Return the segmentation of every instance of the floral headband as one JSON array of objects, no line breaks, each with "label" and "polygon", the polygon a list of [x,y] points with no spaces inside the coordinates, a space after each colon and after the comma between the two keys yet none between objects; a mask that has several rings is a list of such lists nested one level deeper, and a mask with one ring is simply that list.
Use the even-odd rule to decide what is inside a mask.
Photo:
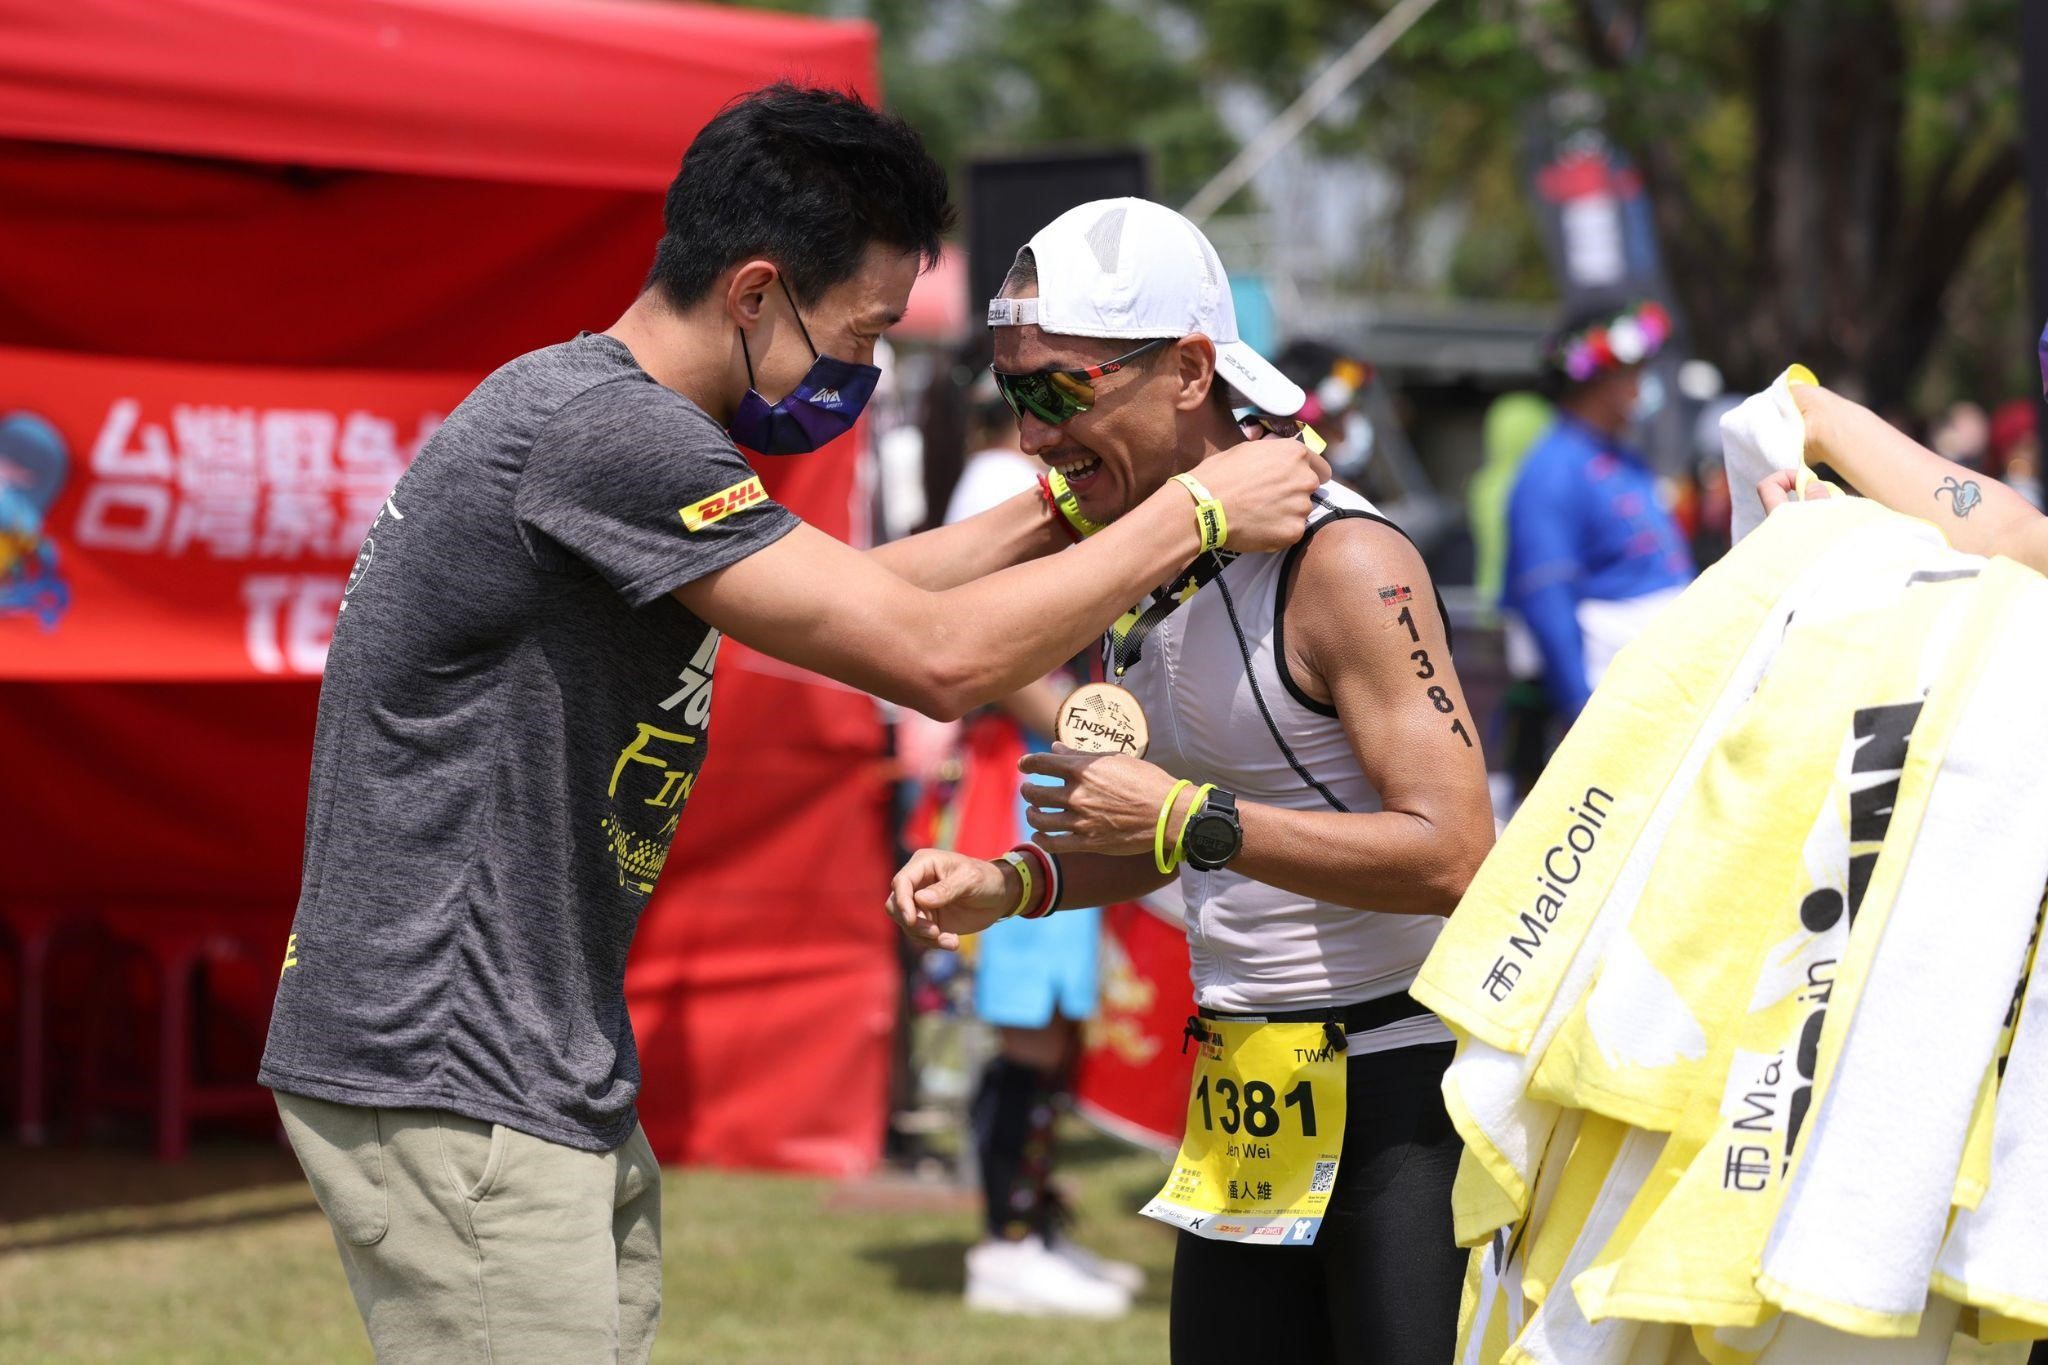
[{"label": "floral headband", "polygon": [[1653,300],[1643,302],[1604,321],[1573,332],[1557,334],[1546,343],[1545,358],[1552,367],[1576,383],[1584,383],[1602,372],[1644,362],[1656,355],[1673,332],[1670,316],[1663,306]]}]

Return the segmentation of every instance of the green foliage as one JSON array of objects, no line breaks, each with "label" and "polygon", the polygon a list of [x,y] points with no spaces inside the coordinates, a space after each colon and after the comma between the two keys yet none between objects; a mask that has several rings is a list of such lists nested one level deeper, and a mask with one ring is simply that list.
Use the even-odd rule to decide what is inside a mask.
[{"label": "green foliage", "polygon": [[[1169,201],[1183,200],[1237,150],[1219,117],[1209,84],[1211,73],[1197,30],[1183,22],[1177,37],[1161,27],[1175,18],[1154,0],[860,0],[850,10],[875,22],[881,35],[883,85],[890,105],[917,126],[940,161],[956,176],[972,157],[1058,145],[1076,147],[1142,146],[1151,154],[1156,191]],[[825,0],[744,0],[757,7],[845,15],[850,7]]]},{"label": "green foliage", "polygon": [[[2019,90],[2016,0],[1444,0],[1308,132],[1307,145],[1323,158],[1368,157],[1401,187],[1391,248],[1343,273],[1356,285],[1413,292],[1419,225],[1447,220],[1462,225],[1443,288],[1463,296],[1540,298],[1553,291],[1521,181],[1528,114],[1549,94],[1570,88],[1592,96],[1607,130],[1647,170],[1667,254],[1695,328],[1743,382],[1776,368],[1784,352],[1808,355],[1884,399],[1903,395],[1926,367],[1931,333],[1952,282],[1974,301],[2012,314],[1935,337],[1935,349],[2004,345],[2025,317],[2011,284],[2013,253],[1977,242],[1979,231],[2009,231]],[[1159,196],[1178,203],[1225,164],[1238,145],[1219,109],[1277,112],[1394,4],[1353,0],[780,0],[779,7],[864,15],[879,25],[886,92],[952,170],[979,154],[1048,146],[1138,144],[1151,151]],[[2002,362],[1941,356],[1935,368],[1947,374],[2005,373]]]},{"label": "green foliage", "polygon": [[1046,144],[1107,145],[1136,142],[1152,151],[1157,188],[1170,202],[1192,192],[1232,154],[1235,145],[1225,132],[1194,54],[1176,55],[1143,0],[1033,0],[999,6],[994,12],[993,41],[981,50],[975,64],[991,72],[991,87],[1014,86],[1006,124],[988,129],[972,145],[975,151],[1008,150]]}]

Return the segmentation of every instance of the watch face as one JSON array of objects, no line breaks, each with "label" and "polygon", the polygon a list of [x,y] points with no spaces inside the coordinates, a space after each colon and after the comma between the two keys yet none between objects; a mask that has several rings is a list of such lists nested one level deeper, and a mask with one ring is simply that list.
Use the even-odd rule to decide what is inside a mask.
[{"label": "watch face", "polygon": [[1188,833],[1187,849],[1190,855],[1201,863],[1218,866],[1237,853],[1242,837],[1232,821],[1220,815],[1204,814],[1197,817]]}]

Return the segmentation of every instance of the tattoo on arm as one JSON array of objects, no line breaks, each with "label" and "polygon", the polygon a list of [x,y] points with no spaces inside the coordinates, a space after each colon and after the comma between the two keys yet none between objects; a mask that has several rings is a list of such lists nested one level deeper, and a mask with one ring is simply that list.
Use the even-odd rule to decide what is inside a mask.
[{"label": "tattoo on arm", "polygon": [[[1449,725],[1450,732],[1462,740],[1467,747],[1472,747],[1473,741],[1462,720],[1455,716],[1456,705],[1441,684],[1428,687],[1424,694],[1438,713],[1454,717]],[[1409,657],[1417,666],[1415,677],[1426,681],[1436,676],[1436,670],[1426,649],[1416,649]],[[1401,619],[1412,621],[1409,613],[1404,609]]]},{"label": "tattoo on arm", "polygon": [[1937,501],[1945,495],[1950,496],[1953,514],[1960,519],[1966,518],[1981,504],[1983,497],[1981,488],[1975,480],[1961,480],[1950,475],[1933,493]]}]

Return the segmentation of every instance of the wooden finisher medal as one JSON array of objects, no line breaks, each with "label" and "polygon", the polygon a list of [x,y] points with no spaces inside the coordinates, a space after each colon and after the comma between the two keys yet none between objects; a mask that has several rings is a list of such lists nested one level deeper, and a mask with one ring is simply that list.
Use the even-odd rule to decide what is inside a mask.
[{"label": "wooden finisher medal", "polygon": [[1087,753],[1122,754],[1143,758],[1149,744],[1149,728],[1139,700],[1124,688],[1107,682],[1092,682],[1078,687],[1061,703],[1056,724],[1056,739],[1068,748]]}]

